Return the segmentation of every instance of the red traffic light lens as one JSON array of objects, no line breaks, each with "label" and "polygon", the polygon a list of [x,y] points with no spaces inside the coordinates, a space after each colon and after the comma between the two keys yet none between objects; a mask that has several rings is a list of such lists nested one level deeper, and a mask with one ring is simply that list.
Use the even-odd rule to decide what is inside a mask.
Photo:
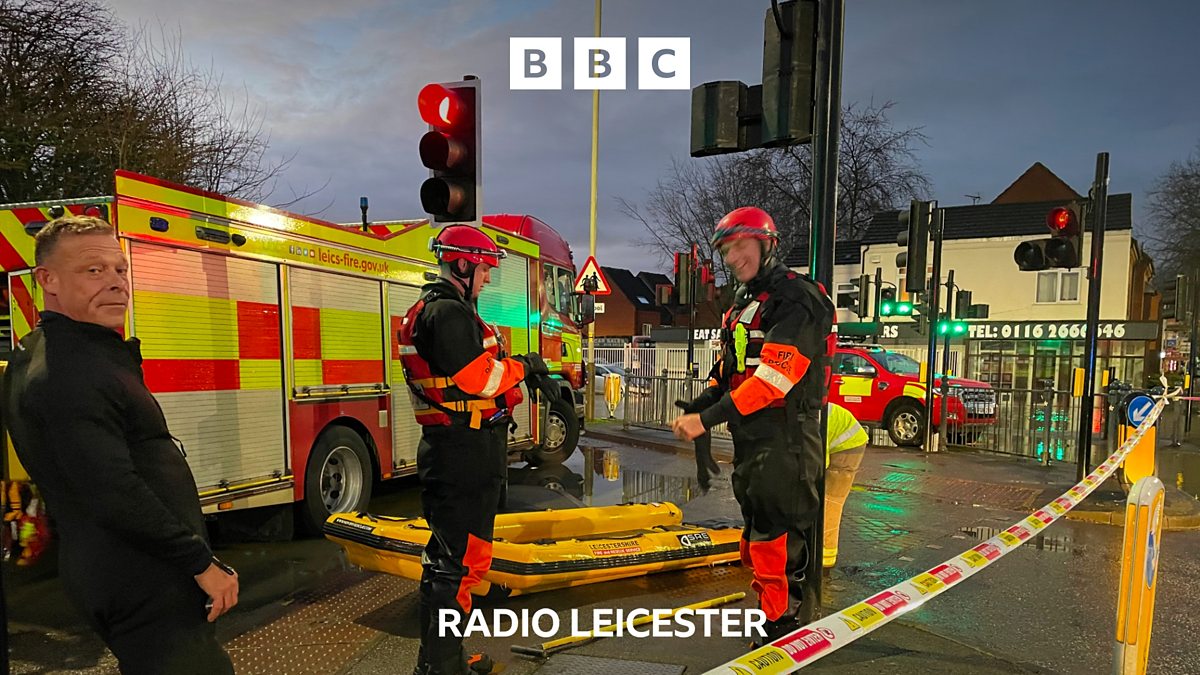
[{"label": "red traffic light lens", "polygon": [[1050,211],[1047,217],[1047,226],[1053,231],[1065,231],[1070,229],[1074,220],[1074,215],[1068,208],[1062,207],[1056,207]]},{"label": "red traffic light lens", "polygon": [[430,125],[440,128],[447,128],[455,125],[460,118],[463,108],[462,101],[454,92],[439,84],[428,84],[418,93],[418,109],[423,120]]}]

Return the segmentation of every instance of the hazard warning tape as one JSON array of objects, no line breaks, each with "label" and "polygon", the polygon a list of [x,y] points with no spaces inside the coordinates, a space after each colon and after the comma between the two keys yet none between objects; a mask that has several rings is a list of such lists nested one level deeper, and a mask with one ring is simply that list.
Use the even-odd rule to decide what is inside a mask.
[{"label": "hazard warning tape", "polygon": [[1161,397],[1148,415],[1121,447],[1084,479],[1034,513],[991,538],[957,556],[834,614],[809,624],[783,637],[708,671],[705,675],[749,675],[790,673],[828,655],[920,606],[987,567],[1063,516],[1081,502],[1112,474],[1159,416],[1171,397]]}]

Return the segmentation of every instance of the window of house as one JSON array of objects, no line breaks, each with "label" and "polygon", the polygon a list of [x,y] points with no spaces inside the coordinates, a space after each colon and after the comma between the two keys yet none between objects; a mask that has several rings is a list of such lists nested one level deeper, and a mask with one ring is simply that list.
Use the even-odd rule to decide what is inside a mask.
[{"label": "window of house", "polygon": [[1038,273],[1036,297],[1036,303],[1079,302],[1080,273],[1076,271],[1045,271]]},{"label": "window of house", "polygon": [[642,336],[650,336],[651,334],[652,324],[648,323],[642,323]]},{"label": "window of house", "polygon": [[650,304],[649,300],[644,297],[638,295],[637,300],[642,304]]}]

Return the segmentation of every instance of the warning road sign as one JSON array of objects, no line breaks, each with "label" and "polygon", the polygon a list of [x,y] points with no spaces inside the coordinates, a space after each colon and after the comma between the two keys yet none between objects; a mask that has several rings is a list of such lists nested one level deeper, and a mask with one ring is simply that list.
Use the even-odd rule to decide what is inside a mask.
[{"label": "warning road sign", "polygon": [[588,257],[575,282],[574,291],[580,293],[586,293],[590,291],[585,285],[585,281],[590,290],[591,295],[611,295],[611,289],[593,255]]}]

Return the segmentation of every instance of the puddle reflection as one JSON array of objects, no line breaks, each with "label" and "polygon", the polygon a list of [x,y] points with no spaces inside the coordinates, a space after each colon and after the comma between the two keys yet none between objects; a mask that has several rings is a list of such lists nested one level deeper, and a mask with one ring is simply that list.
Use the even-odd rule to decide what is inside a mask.
[{"label": "puddle reflection", "polygon": [[537,467],[529,465],[509,467],[508,499],[505,512],[514,512],[587,506],[604,506],[628,503],[670,502],[681,505],[701,495],[701,491],[695,478],[668,475],[622,466],[620,450],[602,448],[582,447],[563,464]]},{"label": "puddle reflection", "polygon": [[[1083,545],[1074,541],[1068,536],[1047,536],[1043,534],[1037,534],[1027,546],[1031,546],[1037,550],[1041,550],[1053,552],[1067,552],[1080,551],[1084,549]],[[960,528],[960,532],[982,541],[993,537],[1006,529],[982,526]]]}]

